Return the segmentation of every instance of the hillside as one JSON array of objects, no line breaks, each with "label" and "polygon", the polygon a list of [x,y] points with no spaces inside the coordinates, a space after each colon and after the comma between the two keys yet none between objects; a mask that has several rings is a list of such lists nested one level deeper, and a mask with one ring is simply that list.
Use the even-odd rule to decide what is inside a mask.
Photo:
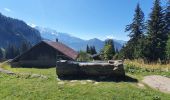
[{"label": "hillside", "polygon": [[18,46],[24,41],[30,42],[33,45],[40,41],[41,39],[41,37],[39,31],[29,26],[24,22],[20,20],[8,17],[5,16],[0,13],[0,24],[1,22],[0,27],[0,47],[4,47],[4,49],[7,45],[11,44],[12,46],[12,44]]},{"label": "hillside", "polygon": [[[37,26],[35,28],[40,31],[40,33],[42,37],[42,38],[54,41],[55,41],[57,37],[59,41],[62,42],[67,45],[78,51],[81,50],[86,50],[86,47],[87,45],[92,46],[94,45],[95,46],[97,51],[98,51],[102,50],[100,49],[103,48],[104,44],[105,41],[103,41],[99,39],[96,38],[88,40],[84,40],[74,36],[71,36],[70,34],[58,32],[55,30],[49,28],[45,28]],[[118,40],[114,40],[115,47],[119,49],[120,50],[125,42],[126,41]]]}]

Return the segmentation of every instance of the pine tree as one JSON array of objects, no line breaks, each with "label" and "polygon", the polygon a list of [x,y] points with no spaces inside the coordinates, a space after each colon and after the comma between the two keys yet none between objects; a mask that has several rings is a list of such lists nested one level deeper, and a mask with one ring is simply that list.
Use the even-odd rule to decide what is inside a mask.
[{"label": "pine tree", "polygon": [[97,54],[95,47],[96,46],[92,46],[91,48],[92,54],[93,56],[93,54]]},{"label": "pine tree", "polygon": [[160,59],[161,61],[165,59],[165,53],[167,38],[168,38],[167,33],[164,32],[165,23],[164,20],[164,16],[162,8],[160,4],[160,0],[155,0],[154,4],[154,8],[153,6],[152,11],[150,15],[150,19],[148,21],[148,30],[147,43],[145,49],[145,55],[149,61],[154,62]]},{"label": "pine tree", "polygon": [[56,42],[58,42],[58,38],[56,38]]},{"label": "pine tree", "polygon": [[107,60],[111,60],[112,59],[114,55],[112,50],[113,50],[111,45],[105,45],[103,52],[104,50],[104,59]]},{"label": "pine tree", "polygon": [[112,50],[113,55],[116,53],[114,43],[113,39],[109,39],[105,41],[105,45],[110,45]]},{"label": "pine tree", "polygon": [[165,32],[169,34],[170,36],[170,0],[168,0],[165,11]]},{"label": "pine tree", "polygon": [[93,55],[93,54],[97,54],[95,47],[96,46],[89,46],[87,45],[86,49],[86,53]]},{"label": "pine tree", "polygon": [[92,60],[87,53],[83,51],[79,51],[79,55],[77,59],[79,61],[91,61]]},{"label": "pine tree", "polygon": [[[142,10],[141,9],[139,4],[137,4],[137,7],[136,7],[134,16],[133,21],[130,25],[127,25],[125,31],[130,31],[130,34],[128,35],[130,38],[130,39],[126,45],[126,46],[127,47],[123,48],[127,50],[124,50],[128,52],[124,52],[129,54],[126,54],[126,57],[130,59],[138,58],[142,57],[143,53],[142,55],[142,46],[143,42],[142,42],[144,38],[145,25],[144,20],[144,14]],[[130,52],[132,53],[129,53]]]},{"label": "pine tree", "polygon": [[93,50],[92,46],[89,46],[89,54],[92,54],[93,51],[92,48]]},{"label": "pine tree", "polygon": [[118,48],[117,47],[115,51],[118,55],[119,51]]},{"label": "pine tree", "polygon": [[102,59],[103,58],[106,60],[111,60],[115,54],[115,50],[114,43],[112,39],[108,39],[110,40],[105,41],[105,45],[101,53],[103,55]]},{"label": "pine tree", "polygon": [[166,55],[168,62],[170,59],[170,0],[168,0],[166,9],[165,10],[165,24],[166,22],[165,32],[168,33],[169,37],[169,38],[166,45]]},{"label": "pine tree", "polygon": [[87,45],[86,49],[86,53],[90,53],[89,50],[89,46]]},{"label": "pine tree", "polygon": [[170,60],[170,35],[169,38],[167,42],[166,49],[166,56],[167,60]]}]

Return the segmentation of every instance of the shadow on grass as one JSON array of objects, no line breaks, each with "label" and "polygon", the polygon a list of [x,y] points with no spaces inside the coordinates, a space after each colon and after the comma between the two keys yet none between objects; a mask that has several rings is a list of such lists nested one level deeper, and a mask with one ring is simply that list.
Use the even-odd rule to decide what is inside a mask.
[{"label": "shadow on grass", "polygon": [[13,68],[29,68],[42,69],[46,69],[55,68],[55,66],[15,66],[11,64],[10,63],[12,69]]},{"label": "shadow on grass", "polygon": [[129,76],[125,75],[125,76],[116,77],[112,77],[100,76],[97,77],[89,76],[84,77],[80,76],[63,76],[61,77],[60,75],[59,79],[64,80],[93,80],[99,82],[134,82],[134,83],[138,82],[138,80]]}]

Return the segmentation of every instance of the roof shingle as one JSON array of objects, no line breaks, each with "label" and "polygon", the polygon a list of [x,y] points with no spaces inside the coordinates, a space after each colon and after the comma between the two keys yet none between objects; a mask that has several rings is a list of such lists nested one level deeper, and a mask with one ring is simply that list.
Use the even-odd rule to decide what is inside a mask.
[{"label": "roof shingle", "polygon": [[71,48],[67,46],[60,42],[46,41],[42,41],[45,43],[57,50],[64,54],[65,55],[73,59],[76,59],[78,55],[78,53]]}]

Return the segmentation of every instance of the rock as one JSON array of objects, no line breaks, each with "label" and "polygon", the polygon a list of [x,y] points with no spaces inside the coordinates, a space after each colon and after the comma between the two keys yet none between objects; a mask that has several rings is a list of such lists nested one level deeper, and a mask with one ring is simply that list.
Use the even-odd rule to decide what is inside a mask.
[{"label": "rock", "polygon": [[38,78],[47,79],[48,77],[43,75],[35,74],[30,74],[32,75],[29,77],[33,78]]},{"label": "rock", "polygon": [[60,80],[57,76],[56,80],[60,81]]},{"label": "rock", "polygon": [[149,86],[153,88],[157,89],[163,92],[170,93],[170,78],[164,77],[165,76],[156,75],[153,75],[149,76],[145,76],[143,82]]},{"label": "rock", "polygon": [[33,74],[32,73],[31,78],[38,78],[42,76],[38,74],[37,74]]},{"label": "rock", "polygon": [[69,82],[74,83],[72,82],[77,82],[77,80],[72,80]]},{"label": "rock", "polygon": [[144,84],[140,83],[136,84],[141,88],[144,88],[145,87]]},{"label": "rock", "polygon": [[123,65],[123,61],[117,60],[113,61],[109,61],[109,63],[107,62],[87,62],[85,63],[81,62],[65,61],[58,61],[57,64],[56,68],[57,74],[59,78],[62,76],[72,76],[76,77],[93,76],[97,77],[99,76],[103,76],[120,77],[124,77],[125,75],[124,67]]},{"label": "rock", "polygon": [[114,64],[114,60],[109,60],[108,63],[113,64]]},{"label": "rock", "polygon": [[94,82],[91,80],[85,80],[88,82]]},{"label": "rock", "polygon": [[99,82],[94,82],[94,86],[95,85],[99,84]]},{"label": "rock", "polygon": [[66,84],[62,81],[58,82],[59,86],[60,85]]},{"label": "rock", "polygon": [[79,82],[82,84],[88,84],[84,81]]},{"label": "rock", "polygon": [[47,79],[48,79],[48,77],[43,75],[42,74],[40,78]]},{"label": "rock", "polygon": [[75,84],[73,83],[71,84],[69,85],[71,86],[75,86]]}]

